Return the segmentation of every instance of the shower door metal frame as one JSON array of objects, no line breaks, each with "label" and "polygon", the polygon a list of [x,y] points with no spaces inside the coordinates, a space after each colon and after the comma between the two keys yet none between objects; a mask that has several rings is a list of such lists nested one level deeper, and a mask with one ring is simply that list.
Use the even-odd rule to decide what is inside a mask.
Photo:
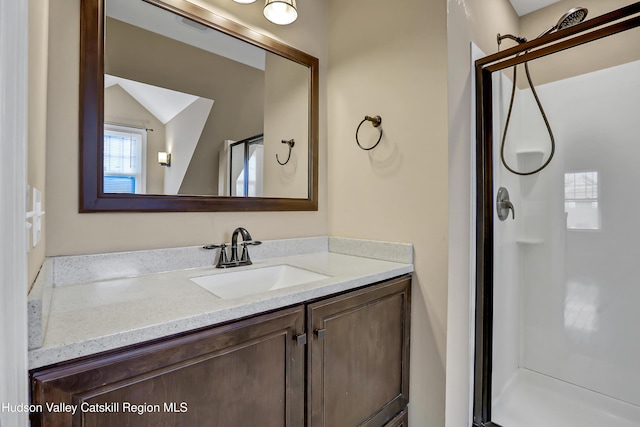
[{"label": "shower door metal frame", "polygon": [[630,5],[573,26],[485,57],[475,62],[476,93],[476,262],[476,282],[473,420],[473,427],[501,427],[491,420],[492,352],[493,336],[493,255],[494,247],[493,234],[494,230],[493,215],[493,163],[492,73],[529,61],[610,36],[640,26],[640,16],[632,16],[640,13],[640,1]]},{"label": "shower door metal frame", "polygon": [[[249,189],[249,147],[252,145],[259,144],[264,142],[264,134],[260,134],[238,141],[234,142],[229,145],[229,167],[227,179],[229,180],[229,185],[228,187],[229,195],[235,197],[251,197],[248,195]],[[233,147],[238,146],[239,145],[243,145],[243,170],[242,172],[244,181],[243,190],[243,195],[233,195],[233,187],[235,183],[233,181]]]}]

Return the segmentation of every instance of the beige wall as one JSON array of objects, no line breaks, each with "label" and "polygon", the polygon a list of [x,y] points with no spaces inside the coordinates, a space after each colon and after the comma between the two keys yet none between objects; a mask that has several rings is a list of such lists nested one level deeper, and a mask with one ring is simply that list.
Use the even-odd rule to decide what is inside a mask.
[{"label": "beige wall", "polygon": [[[264,173],[264,197],[275,197],[308,198],[308,172],[309,122],[308,118],[309,92],[309,73],[308,68],[274,54],[266,54],[265,69]],[[284,163],[288,158],[289,146],[280,141],[294,139],[295,143],[289,161],[286,165],[280,165],[277,159]]]},{"label": "beige wall", "polygon": [[[32,188],[36,188],[43,192],[42,208],[46,213],[47,209],[46,185],[45,180],[46,162],[47,80],[49,1],[45,0],[36,1],[30,0],[28,5],[29,13],[28,68],[29,72],[28,85],[28,183]],[[41,242],[34,248],[30,239],[28,243],[31,247],[28,257],[28,283],[30,288],[38,273],[45,256],[45,241],[47,217],[46,215],[42,217],[43,228]],[[28,197],[29,202],[28,211],[32,210],[32,189]]]},{"label": "beige wall", "polygon": [[212,0],[200,3],[236,20],[319,58],[321,66],[320,73],[320,157],[319,180],[319,210],[315,212],[138,213],[78,214],[78,171],[76,166],[78,155],[79,19],[80,0],[58,0],[50,4],[50,34],[48,104],[49,108],[47,138],[48,149],[47,158],[47,213],[48,223],[46,249],[47,255],[78,254],[190,245],[229,240],[231,231],[238,226],[244,226],[259,240],[324,235],[328,234],[326,170],[326,65],[327,58],[326,39],[326,5],[322,2],[301,2],[299,6],[300,18],[290,27],[281,27],[271,24],[264,19],[261,6],[257,3],[249,6],[223,0]]},{"label": "beige wall", "polygon": [[[640,59],[640,29],[636,28],[625,32],[544,58],[531,62],[530,67],[533,80],[536,85],[567,78],[602,69],[611,67]],[[528,14],[521,18],[521,34],[531,40],[551,26],[556,24],[562,15],[576,5],[575,0],[563,0],[558,3]],[[622,7],[635,3],[637,0],[580,0],[579,5],[589,10],[587,20]]]},{"label": "beige wall", "polygon": [[[447,191],[447,0],[407,0],[399,8],[396,3],[380,0],[329,0],[329,79],[328,83],[330,231],[331,235],[388,241],[411,242],[416,250],[412,302],[410,426],[443,426],[445,413],[445,358],[447,303],[447,228],[448,224]],[[384,136],[378,147],[368,152],[359,149],[354,138],[356,128],[365,115],[381,115]],[[375,138],[377,131],[368,122],[361,130],[363,146]]]},{"label": "beige wall", "polygon": [[165,126],[154,116],[119,85],[113,85],[105,90],[104,97],[104,116],[105,122],[107,122],[135,127],[145,127],[154,131],[146,131],[147,140],[146,155],[146,194],[162,194],[164,187],[164,167],[158,164],[156,152],[165,150]]}]

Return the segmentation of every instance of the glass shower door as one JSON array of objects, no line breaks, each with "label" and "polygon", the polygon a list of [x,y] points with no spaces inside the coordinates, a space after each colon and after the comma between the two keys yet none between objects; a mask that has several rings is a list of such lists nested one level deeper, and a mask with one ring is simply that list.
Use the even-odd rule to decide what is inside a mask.
[{"label": "glass shower door", "polygon": [[[551,126],[556,145],[552,160],[546,168],[537,174],[522,176],[509,172],[502,162],[500,154],[512,87],[512,71],[493,72],[493,197],[495,202],[499,187],[507,188],[516,218],[499,219],[495,210],[493,221],[493,306],[491,396],[491,421],[503,427],[555,426],[624,427],[640,426],[640,247],[640,186],[640,58],[587,70],[572,67],[576,59],[607,51],[607,38],[530,62],[530,67],[537,92]],[[527,172],[541,166],[551,155],[551,141],[532,91],[526,84],[517,86],[503,157],[512,170]],[[640,30],[627,31],[625,36],[640,44]],[[518,77],[526,80],[521,66]]]},{"label": "glass shower door", "polygon": [[259,197],[263,196],[263,168],[264,170],[263,161],[264,153],[263,134],[258,136],[236,142],[230,144],[229,192],[230,196],[243,197]]},{"label": "glass shower door", "polygon": [[[640,227],[637,220],[640,209],[640,167],[640,51],[636,48],[640,39],[640,1],[528,43],[517,48],[494,54],[476,61],[477,103],[477,169],[474,386],[473,426],[540,427],[640,427],[640,279]],[[520,64],[512,104],[512,66]],[[532,80],[525,78],[524,62],[529,66]],[[527,174],[548,163],[540,172]]]}]

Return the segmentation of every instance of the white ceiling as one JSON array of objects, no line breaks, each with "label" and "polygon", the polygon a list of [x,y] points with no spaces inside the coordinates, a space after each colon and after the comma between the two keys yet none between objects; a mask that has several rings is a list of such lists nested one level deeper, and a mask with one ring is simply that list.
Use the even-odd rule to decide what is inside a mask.
[{"label": "white ceiling", "polygon": [[161,122],[165,124],[198,99],[196,96],[142,83],[110,75],[105,74],[105,89],[113,85],[118,84]]},{"label": "white ceiling", "polygon": [[195,22],[166,11],[163,9],[141,1],[123,0],[109,0],[106,4],[106,12],[108,16],[141,28],[228,58],[259,69],[264,70],[265,58],[265,50],[204,26]]},{"label": "white ceiling", "polygon": [[510,0],[510,1],[518,15],[522,16],[536,10],[541,9],[552,4],[559,2],[561,0]]}]

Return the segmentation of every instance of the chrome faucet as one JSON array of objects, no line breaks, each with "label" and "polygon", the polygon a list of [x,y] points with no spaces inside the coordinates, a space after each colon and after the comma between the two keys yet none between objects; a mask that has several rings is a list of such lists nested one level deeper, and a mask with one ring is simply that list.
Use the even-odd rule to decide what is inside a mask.
[{"label": "chrome faucet", "polygon": [[[214,249],[219,248],[220,252],[216,266],[216,268],[226,268],[253,264],[252,263],[248,250],[248,246],[259,245],[263,242],[253,240],[249,232],[244,227],[238,227],[233,232],[231,246],[231,259],[228,259],[226,249],[228,245],[224,243],[216,245],[207,245],[202,248],[207,249]],[[240,258],[238,258],[238,235],[240,234],[243,240],[241,245],[243,249]]]}]

